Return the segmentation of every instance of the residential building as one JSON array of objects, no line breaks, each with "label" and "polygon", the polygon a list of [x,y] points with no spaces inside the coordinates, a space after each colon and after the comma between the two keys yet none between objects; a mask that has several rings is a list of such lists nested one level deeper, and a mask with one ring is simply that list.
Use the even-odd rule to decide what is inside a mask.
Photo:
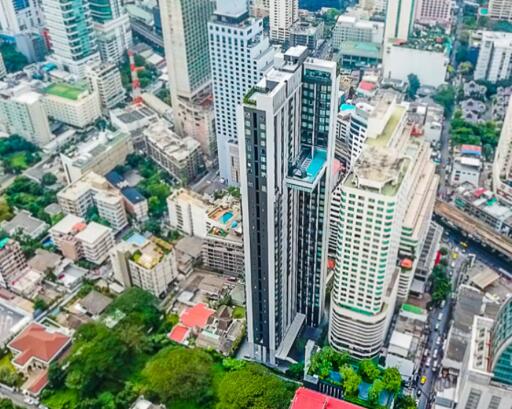
[{"label": "residential building", "polygon": [[270,0],[252,0],[248,3],[250,3],[250,7],[251,15],[252,15],[257,18],[262,18],[267,17],[269,16]]},{"label": "residential building", "polygon": [[202,94],[209,93],[210,82],[210,68],[209,55],[206,45],[208,41],[208,22],[214,11],[214,2],[207,0],[162,0],[159,4],[161,15],[162,28],[169,78],[169,83],[173,108],[178,134],[184,134],[184,124],[193,118],[186,111],[194,104],[194,100]]},{"label": "residential building", "polygon": [[48,369],[51,363],[62,357],[62,356],[71,343],[71,337],[65,334],[59,329],[46,327],[36,322],[32,322],[6,346],[13,355],[12,363],[16,369],[22,372],[29,380],[23,386],[23,393],[37,396],[48,383]]},{"label": "residential building", "polygon": [[51,132],[47,114],[44,105],[42,95],[36,92],[26,84],[22,83],[15,86],[0,91],[0,122],[3,122],[5,128],[4,130],[10,134],[16,134],[41,147],[49,143],[55,137]]},{"label": "residential building", "polygon": [[0,80],[4,78],[7,74],[7,72],[3,58],[2,54],[0,52]]},{"label": "residential building", "polygon": [[115,232],[119,232],[129,224],[124,206],[123,196],[119,193],[117,189],[111,187],[107,180],[103,177],[93,172],[89,172],[79,179],[58,192],[57,196],[58,202],[65,214],[70,214],[84,218],[86,217],[91,208],[96,208],[100,217],[108,221]]},{"label": "residential building", "polygon": [[386,20],[384,36],[384,42],[386,43],[391,39],[407,40],[412,29],[414,21],[415,0],[407,0],[403,1],[399,0],[388,0],[386,11]]},{"label": "residential building", "polygon": [[95,222],[90,222],[87,226],[76,234],[76,238],[80,244],[83,256],[87,260],[97,265],[102,264],[108,257],[109,252],[115,245],[115,241],[113,232],[111,228]]},{"label": "residential building", "polygon": [[421,24],[426,24],[433,25],[437,24],[448,27],[450,23],[452,10],[451,9],[452,4],[450,0],[419,0],[416,5],[415,20]]},{"label": "residential building", "polygon": [[47,43],[45,39],[40,31],[25,31],[15,35],[16,49],[26,57],[29,63],[40,62],[44,60],[48,51]]},{"label": "residential building", "polygon": [[91,92],[96,92],[100,99],[100,104],[103,111],[108,112],[125,101],[125,90],[122,83],[120,71],[116,65],[109,63],[93,66],[87,73],[87,78]]},{"label": "residential building", "polygon": [[164,121],[157,121],[143,131],[144,147],[144,152],[173,177],[186,183],[194,180],[200,173],[203,167],[200,149],[200,145],[194,138],[187,136],[181,138],[173,131],[168,126]]},{"label": "residential building", "polygon": [[498,20],[512,21],[512,4],[507,0],[490,0],[488,6],[488,15],[491,19]]},{"label": "residential building", "polygon": [[291,403],[290,409],[362,409],[363,407],[346,401],[334,398],[322,393],[301,386],[296,391]]},{"label": "residential building", "polygon": [[177,277],[177,270],[174,249],[172,245],[158,238],[147,239],[140,235],[136,234],[120,243],[110,251],[110,258],[112,265],[115,279],[126,287],[136,286],[152,293],[157,297],[167,293],[170,284]]},{"label": "residential building", "polygon": [[42,5],[44,13],[45,23],[49,36],[53,53],[51,57],[63,70],[72,74],[78,79],[85,78],[86,67],[94,65],[100,61],[95,35],[93,27],[93,22],[88,0],[42,0]]},{"label": "residential building", "polygon": [[28,211],[24,210],[20,210],[11,220],[2,222],[1,227],[8,235],[12,236],[17,233],[21,233],[29,237],[34,240],[38,239],[45,233],[48,228],[48,224],[41,220],[32,216]]},{"label": "residential building", "polygon": [[178,230],[188,235],[203,238],[205,238],[208,232],[208,226],[207,221],[210,204],[199,195],[190,190],[178,189],[173,192],[167,199],[170,227]]},{"label": "residential building", "polygon": [[[101,115],[101,110],[100,99],[96,91],[89,91],[88,88],[77,84],[73,85],[65,83],[54,83],[45,89],[43,99],[45,108],[48,115],[54,119],[63,123],[79,128],[83,128],[94,123]],[[85,77],[85,67],[83,75]]]},{"label": "residential building", "polygon": [[495,319],[474,315],[471,336],[471,340],[467,347],[460,376],[464,380],[459,384],[458,402],[461,407],[476,409],[490,408],[503,409],[507,408],[512,397],[512,380],[510,376],[512,369],[511,361],[512,351],[512,298],[508,298],[501,306]]},{"label": "residential building", "polygon": [[[338,236],[334,288],[332,296],[329,341],[334,348],[360,358],[376,357],[381,350],[398,297],[406,298],[414,274],[405,268],[397,267],[397,258],[414,257],[421,251],[432,213],[437,183],[433,164],[429,163],[430,149],[426,143],[410,137],[414,125],[407,120],[407,109],[392,98],[388,104],[378,105],[371,111],[376,119],[366,130],[366,142],[361,153],[340,186],[340,210],[338,222]],[[413,270],[415,266],[411,265],[407,267]]]},{"label": "residential building", "polygon": [[230,227],[227,231],[216,227],[212,228],[206,237],[203,241],[202,250],[202,260],[204,266],[211,270],[237,277],[241,275],[244,271],[244,249],[242,237],[242,226],[237,224],[235,228]]},{"label": "residential building", "polygon": [[158,114],[144,105],[129,105],[125,108],[119,108],[110,110],[109,113],[110,121],[114,127],[124,133],[131,134],[135,145],[137,140],[142,138],[136,138],[140,133],[140,131],[156,120],[158,118]]},{"label": "residential building", "polygon": [[34,0],[19,1],[15,0],[5,0],[0,3],[0,32],[5,35],[12,37],[18,34],[26,31],[37,30],[43,26],[43,19],[40,1]]},{"label": "residential building", "polygon": [[1,240],[0,241],[0,286],[5,288],[9,287],[13,279],[15,279],[27,266],[26,259],[19,243],[16,241],[7,237]]},{"label": "residential building", "polygon": [[245,269],[247,300],[248,336],[251,358],[272,364],[287,356],[291,346],[302,325],[316,326],[320,323],[324,312],[325,284],[327,265],[327,232],[328,216],[332,162],[334,158],[335,119],[338,107],[336,63],[308,57],[308,49],[299,45],[276,57],[275,65],[244,98],[244,103],[239,112],[240,155],[242,211],[244,218]]},{"label": "residential building", "polygon": [[149,217],[149,208],[147,199],[145,198],[137,188],[129,185],[125,178],[115,171],[111,171],[105,175],[105,177],[111,185],[119,190],[123,197],[125,206],[127,212],[134,216],[137,221],[141,222],[146,221]]},{"label": "residential building", "polygon": [[63,166],[66,179],[68,183],[74,183],[88,173],[93,172],[103,176],[117,166],[124,164],[126,157],[134,151],[132,140],[129,134],[118,131],[112,132],[108,131],[96,133],[89,139],[76,145],[72,151],[60,154],[60,158]]},{"label": "residential building", "polygon": [[337,49],[341,49],[343,42],[349,41],[356,42],[363,42],[381,44],[384,36],[384,23],[380,22],[365,20],[353,15],[342,15],[338,17],[335,27],[333,30],[333,40],[332,38],[333,47]]},{"label": "residential building", "polygon": [[72,214],[68,214],[61,220],[51,228],[49,232],[53,242],[59,249],[63,255],[65,257],[74,261],[79,260],[82,256],[82,249],[76,235],[85,228],[87,224],[83,218],[76,216]]},{"label": "residential building", "polygon": [[279,43],[284,43],[289,40],[290,30],[292,26],[299,18],[298,13],[299,7],[298,0],[268,0],[269,4],[270,39],[274,42]]},{"label": "residential building", "polygon": [[132,36],[129,17],[121,0],[89,0],[89,5],[92,19],[94,23],[94,31],[96,36],[98,48],[102,61],[116,64],[120,63],[125,52],[132,47]]},{"label": "residential building", "polygon": [[510,205],[512,205],[512,97],[509,102],[502,128],[493,164],[492,173],[492,182],[494,193],[503,200]]},{"label": "residential building", "polygon": [[[236,123],[236,110],[246,92],[260,80],[263,74],[271,65],[274,53],[268,38],[263,31],[263,20],[250,17],[246,2],[235,2],[231,0],[219,0],[213,18],[208,24],[210,59],[212,77],[215,113],[216,144],[218,153],[220,176],[228,181],[230,185],[239,184],[238,149],[238,139]],[[231,149],[235,154],[231,155]],[[232,8],[233,3],[237,6]],[[225,46],[230,43],[230,47]]]},{"label": "residential building", "polygon": [[323,22],[297,21],[292,26],[290,29],[290,38],[289,42],[291,47],[300,46],[304,46],[314,52],[318,49],[324,33],[324,26]]},{"label": "residential building", "polygon": [[452,165],[452,169],[450,177],[450,184],[453,186],[458,186],[465,183],[469,183],[476,188],[480,185],[480,173],[482,168],[482,164],[480,158],[474,157],[470,157],[463,155],[458,155],[453,158]]},{"label": "residential building", "polygon": [[483,31],[480,43],[480,48],[477,61],[474,72],[474,80],[484,80],[492,82],[509,79],[512,71],[512,33],[491,31]]}]

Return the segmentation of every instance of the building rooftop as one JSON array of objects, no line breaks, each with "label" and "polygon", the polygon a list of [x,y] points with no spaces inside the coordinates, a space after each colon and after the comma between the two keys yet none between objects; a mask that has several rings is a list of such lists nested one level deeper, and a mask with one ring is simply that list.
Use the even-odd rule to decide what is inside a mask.
[{"label": "building rooftop", "polygon": [[84,219],[72,214],[68,214],[56,224],[51,228],[51,231],[61,234],[75,234],[85,229],[86,227],[86,223]]},{"label": "building rooftop", "polygon": [[139,241],[140,245],[138,242],[128,241],[136,246],[136,251],[132,254],[131,259],[133,262],[146,269],[151,269],[158,265],[166,254],[167,254],[172,250],[173,246],[163,240],[153,237],[152,240]]},{"label": "building rooftop", "polygon": [[192,307],[186,308],[182,313],[180,317],[180,323],[185,326],[189,328],[198,328],[202,329],[206,327],[208,320],[215,312],[215,310],[208,308],[205,304],[199,303]]},{"label": "building rooftop", "polygon": [[183,162],[194,152],[199,150],[200,146],[199,142],[192,138],[187,136],[182,138],[180,137],[166,125],[162,120],[151,125],[143,131],[146,137],[162,151],[167,155],[168,155],[178,162]]},{"label": "building rooftop", "polygon": [[81,98],[83,94],[88,94],[88,89],[80,85],[73,85],[65,83],[54,83],[47,87],[44,91],[46,94],[55,96],[71,100],[77,100]]},{"label": "building rooftop", "polygon": [[382,57],[382,48],[380,44],[370,42],[356,41],[343,41],[340,47],[340,54],[347,54],[347,55],[363,57],[378,59]]},{"label": "building rooftop", "polygon": [[85,229],[79,232],[76,236],[80,241],[90,244],[93,244],[105,236],[106,233],[113,232],[111,228],[95,222],[90,222]]},{"label": "building rooftop", "polygon": [[79,302],[82,307],[88,311],[91,315],[95,316],[100,314],[112,303],[112,299],[100,293],[95,290],[93,290],[88,294]]},{"label": "building rooftop", "polygon": [[9,221],[5,221],[2,225],[2,227],[9,235],[13,235],[15,233],[19,230],[32,237],[39,234],[43,233],[48,226],[45,222],[32,216],[28,211],[22,210],[16,214],[14,218]]},{"label": "building rooftop", "polygon": [[296,390],[295,395],[291,403],[290,409],[363,409],[363,407],[325,395],[319,392],[308,389],[304,387],[301,387]]},{"label": "building rooftop", "polygon": [[31,320],[31,315],[27,312],[10,303],[2,298],[0,298],[0,345],[3,345],[7,341]]}]

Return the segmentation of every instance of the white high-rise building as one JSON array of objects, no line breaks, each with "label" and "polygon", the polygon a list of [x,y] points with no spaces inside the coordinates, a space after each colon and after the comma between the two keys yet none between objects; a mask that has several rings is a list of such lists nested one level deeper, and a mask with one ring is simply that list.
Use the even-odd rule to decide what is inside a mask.
[{"label": "white high-rise building", "polygon": [[7,34],[12,36],[27,31],[37,30],[43,26],[43,18],[39,0],[0,0],[0,33]]},{"label": "white high-rise building", "polygon": [[0,121],[5,127],[4,131],[10,134],[18,134],[33,143],[39,146],[43,146],[50,142],[54,137],[50,129],[47,113],[44,106],[42,95],[34,91],[25,84],[21,84],[4,91],[0,95]]},{"label": "white high-rise building", "polygon": [[483,31],[482,38],[477,63],[475,67],[474,76],[475,80],[486,80],[491,82],[495,82],[508,79],[512,73],[512,33],[489,31]]},{"label": "white high-rise building", "polygon": [[446,26],[450,24],[451,18],[451,8],[452,2],[449,0],[420,0],[416,6],[416,20],[421,23],[426,24],[438,24]]},{"label": "white high-rise building", "polygon": [[7,74],[7,72],[3,58],[2,54],[0,52],[0,80],[4,78]]},{"label": "white high-rise building", "polygon": [[411,31],[414,22],[415,0],[388,0],[385,25],[384,42],[394,39],[407,40]]},{"label": "white high-rise building", "polygon": [[270,37],[272,41],[279,43],[284,43],[289,39],[290,29],[293,24],[299,19],[298,12],[298,0],[269,0],[269,10],[270,32]]},{"label": "white high-rise building", "polygon": [[272,64],[274,53],[268,38],[263,32],[263,20],[249,17],[247,5],[243,1],[233,0],[218,0],[216,11],[212,20],[208,23],[210,56],[215,111],[217,142],[220,176],[227,180],[229,184],[239,184],[238,151],[238,142],[236,116],[237,107],[242,103],[243,96],[260,80],[264,72],[268,70]]},{"label": "white high-rise building", "polygon": [[491,19],[499,20],[512,21],[512,2],[509,0],[489,0],[488,14]]},{"label": "white high-rise building", "polygon": [[100,61],[100,56],[98,52],[91,14],[88,0],[42,0],[42,4],[47,27],[53,52],[52,58],[63,70],[71,73],[80,79],[85,78],[86,67],[94,65]]},{"label": "white high-rise building", "polygon": [[92,18],[94,22],[94,28],[97,40],[98,47],[102,61],[114,63],[120,63],[125,51],[132,47],[132,35],[129,17],[120,0],[89,0]]},{"label": "white high-rise building", "polygon": [[333,30],[333,47],[340,49],[343,42],[347,41],[370,42],[380,44],[382,43],[384,34],[384,23],[366,20],[364,20],[356,16],[348,15],[340,15]]},{"label": "white high-rise building", "polygon": [[242,210],[244,217],[244,236],[248,331],[248,337],[252,358],[272,364],[286,358],[295,338],[303,324],[314,326],[321,322],[324,312],[329,202],[334,154],[334,139],[338,84],[336,76],[336,63],[310,58],[306,47],[297,46],[276,57],[275,65],[245,97],[238,116],[240,155]]},{"label": "white high-rise building", "polygon": [[96,92],[100,99],[101,108],[104,112],[108,112],[110,109],[114,108],[125,100],[125,90],[122,83],[120,71],[116,65],[109,63],[96,65],[87,70],[87,78],[91,92]]}]

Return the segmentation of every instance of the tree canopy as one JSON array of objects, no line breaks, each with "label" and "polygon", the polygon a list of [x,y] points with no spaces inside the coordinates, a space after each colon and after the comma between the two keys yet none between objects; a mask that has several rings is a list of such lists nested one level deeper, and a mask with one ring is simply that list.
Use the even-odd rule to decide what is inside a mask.
[{"label": "tree canopy", "polygon": [[218,402],[215,409],[243,409],[247,408],[256,409],[287,409],[293,396],[294,387],[288,384],[269,372],[269,370],[256,364],[248,363],[243,368],[227,373],[221,382],[218,389]]},{"label": "tree canopy", "polygon": [[414,99],[416,96],[417,92],[420,87],[420,82],[418,76],[412,73],[408,75],[408,82],[407,95],[410,99]]},{"label": "tree canopy", "polygon": [[402,380],[399,370],[393,367],[391,368],[387,368],[384,370],[382,380],[384,384],[384,388],[388,391],[395,394],[399,392],[401,388]]}]

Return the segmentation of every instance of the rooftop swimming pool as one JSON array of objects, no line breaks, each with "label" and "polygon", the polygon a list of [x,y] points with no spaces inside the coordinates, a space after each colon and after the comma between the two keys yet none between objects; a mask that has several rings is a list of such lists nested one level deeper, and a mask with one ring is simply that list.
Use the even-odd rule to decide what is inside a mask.
[{"label": "rooftop swimming pool", "polygon": [[220,216],[219,220],[224,224],[226,224],[233,216],[233,212],[231,211],[226,211],[225,213]]},{"label": "rooftop swimming pool", "polygon": [[145,237],[138,233],[133,233],[130,237],[125,240],[126,242],[137,245],[138,246],[142,246],[146,243],[147,239]]}]

